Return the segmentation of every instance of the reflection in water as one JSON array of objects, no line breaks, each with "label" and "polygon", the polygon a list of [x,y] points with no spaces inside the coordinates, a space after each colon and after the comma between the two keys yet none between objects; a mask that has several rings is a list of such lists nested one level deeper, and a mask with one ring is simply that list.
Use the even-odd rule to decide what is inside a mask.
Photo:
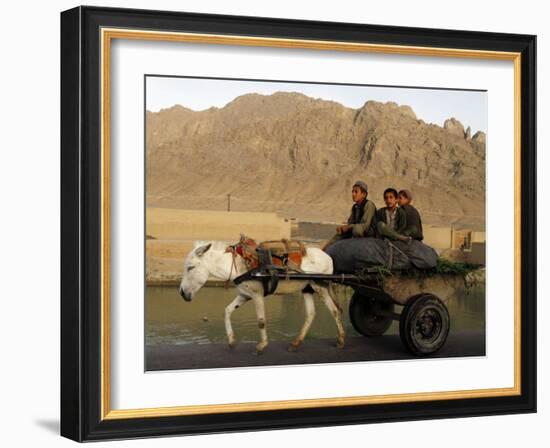
[{"label": "reflection in water", "polygon": [[[191,302],[186,302],[178,295],[178,286],[147,286],[146,291],[146,345],[181,344],[202,344],[226,342],[224,319],[224,309],[236,296],[235,288],[205,287],[200,290]],[[301,293],[283,296],[271,296],[266,299],[266,312],[268,336],[273,341],[288,341],[295,337],[303,323],[305,314]],[[447,303],[451,319],[451,331],[485,328],[485,288],[477,287],[452,296]],[[232,325],[238,341],[257,341],[259,337],[253,302],[248,302],[232,314]],[[316,316],[307,338],[336,338],[336,328],[334,320],[321,300],[315,295]],[[348,306],[353,290],[339,285],[336,288],[338,302],[344,311],[344,325],[348,336],[358,336],[349,321]],[[387,334],[398,334],[399,323],[394,321]],[[401,307],[395,307],[398,312]]]}]

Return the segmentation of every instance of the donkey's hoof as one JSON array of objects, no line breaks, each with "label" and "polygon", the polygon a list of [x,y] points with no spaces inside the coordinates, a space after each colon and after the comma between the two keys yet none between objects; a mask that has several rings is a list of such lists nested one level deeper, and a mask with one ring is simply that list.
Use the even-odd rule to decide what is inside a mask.
[{"label": "donkey's hoof", "polygon": [[335,345],[337,349],[343,349],[345,346],[345,341],[340,339],[338,339]]},{"label": "donkey's hoof", "polygon": [[235,349],[236,345],[236,342],[234,341],[232,341],[228,343],[228,345],[231,350]]},{"label": "donkey's hoof", "polygon": [[287,351],[292,352],[297,352],[299,347],[299,344],[296,344],[292,343],[287,347]]},{"label": "donkey's hoof", "polygon": [[265,348],[266,348],[267,344],[268,343],[258,343],[256,346],[256,354],[259,355],[263,353]]}]

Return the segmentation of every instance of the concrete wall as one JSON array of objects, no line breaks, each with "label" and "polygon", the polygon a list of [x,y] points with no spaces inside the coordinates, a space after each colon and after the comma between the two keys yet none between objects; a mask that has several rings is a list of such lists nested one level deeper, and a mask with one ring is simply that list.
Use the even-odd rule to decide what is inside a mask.
[{"label": "concrete wall", "polygon": [[446,249],[452,247],[452,229],[449,227],[435,227],[428,225],[423,225],[424,243],[436,249]]},{"label": "concrete wall", "polygon": [[485,265],[486,263],[486,246],[485,242],[473,242],[472,245],[471,251],[467,252],[467,261],[474,264]]},{"label": "concrete wall", "polygon": [[302,222],[298,222],[296,227],[293,231],[293,237],[310,239],[315,240],[329,239],[336,234],[337,223],[326,224],[328,223]]},{"label": "concrete wall", "polygon": [[485,244],[485,232],[479,231],[473,231],[466,229],[454,229],[451,227],[439,227],[427,225],[424,225],[424,242],[429,245],[437,249],[459,248],[465,236],[470,239],[472,250],[473,250],[475,244]]},{"label": "concrete wall", "polygon": [[479,231],[472,231],[471,237],[472,243],[484,243],[486,240],[486,236],[485,232]]},{"label": "concrete wall", "polygon": [[147,208],[146,217],[146,234],[156,239],[171,240],[194,240],[209,239],[234,241],[238,239],[241,233],[258,240],[264,240],[290,238],[291,232],[291,224],[274,213],[246,212],[206,211],[158,208]]}]

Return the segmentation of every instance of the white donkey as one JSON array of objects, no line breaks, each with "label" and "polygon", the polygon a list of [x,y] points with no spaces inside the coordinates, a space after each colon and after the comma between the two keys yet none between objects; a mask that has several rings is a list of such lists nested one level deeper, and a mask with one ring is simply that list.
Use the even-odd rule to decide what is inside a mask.
[{"label": "white donkey", "polygon": [[[217,241],[202,243],[196,241],[194,249],[187,256],[184,263],[184,269],[179,289],[180,295],[187,301],[191,301],[193,297],[204,284],[210,276],[223,280],[231,281],[247,271],[244,260],[238,255],[234,257],[232,253],[226,251],[227,244]],[[230,347],[235,347],[235,338],[230,319],[232,312],[251,299],[255,304],[257,320],[260,333],[260,341],[255,348],[258,354],[262,353],[268,344],[264,303],[264,292],[262,282],[251,280],[237,284],[238,295],[225,309],[225,326]],[[335,303],[328,288],[313,281],[305,280],[280,280],[274,294],[279,295],[303,291],[309,285],[321,298],[335,320],[338,334],[336,346],[340,349],[344,347],[345,334],[342,322],[340,309]],[[301,269],[306,273],[314,273],[331,274],[333,270],[333,264],[330,256],[318,248],[308,247],[307,251],[302,260]],[[312,323],[315,313],[313,294],[309,292],[303,292],[305,304],[305,321],[297,337],[293,340],[288,348],[289,351],[296,351],[304,339]]]}]

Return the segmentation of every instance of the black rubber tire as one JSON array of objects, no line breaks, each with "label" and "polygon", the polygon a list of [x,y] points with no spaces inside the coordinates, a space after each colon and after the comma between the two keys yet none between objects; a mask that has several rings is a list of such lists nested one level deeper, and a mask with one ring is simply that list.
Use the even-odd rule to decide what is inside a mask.
[{"label": "black rubber tire", "polygon": [[407,303],[402,311],[400,319],[400,337],[405,347],[413,354],[418,356],[431,354],[436,352],[445,344],[450,328],[451,322],[447,307],[438,297],[432,294],[419,294],[408,299]]},{"label": "black rubber tire", "polygon": [[394,312],[394,304],[390,302],[379,300],[359,294],[355,292],[352,297],[349,306],[349,312],[350,320],[355,330],[362,335],[368,337],[384,335],[383,334],[388,330],[392,323],[393,319],[388,316],[379,316],[376,311]]}]

